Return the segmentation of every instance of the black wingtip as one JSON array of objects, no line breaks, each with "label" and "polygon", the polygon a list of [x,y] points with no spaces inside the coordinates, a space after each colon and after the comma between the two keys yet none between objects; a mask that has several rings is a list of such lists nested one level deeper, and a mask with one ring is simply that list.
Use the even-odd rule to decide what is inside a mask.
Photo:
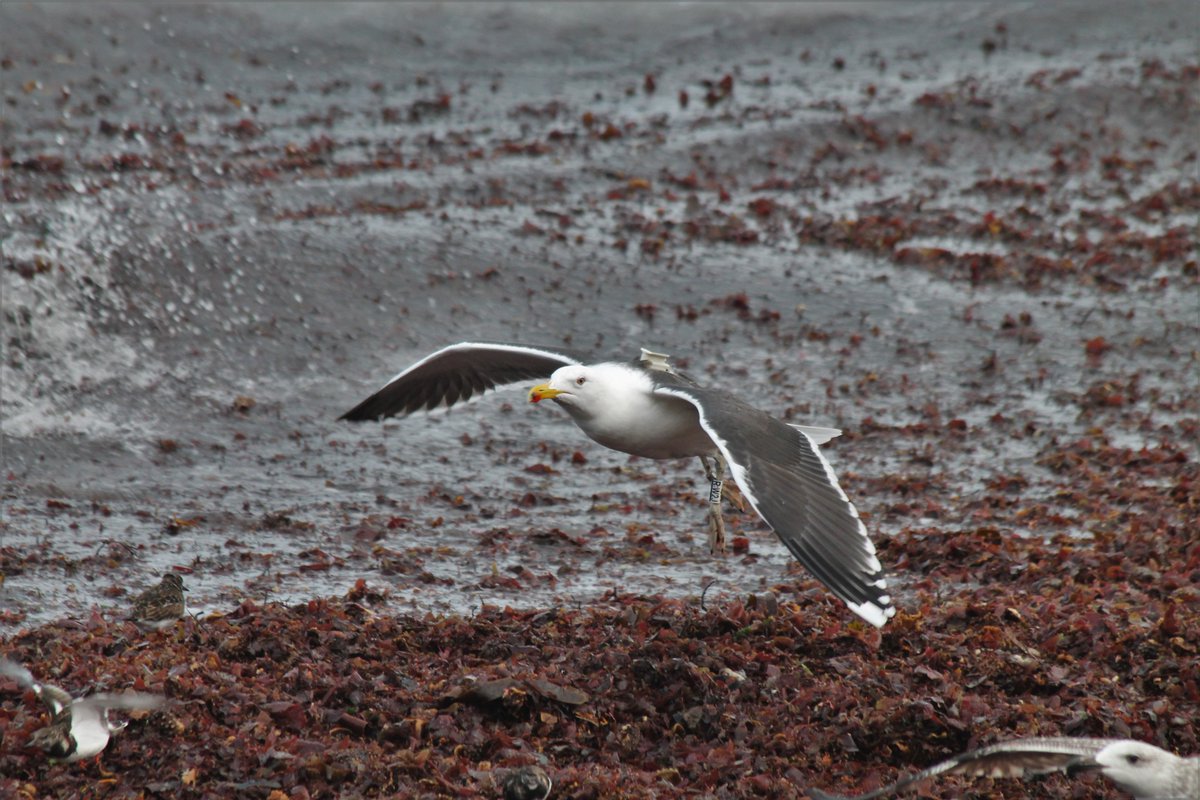
[{"label": "black wingtip", "polygon": [[358,422],[379,420],[389,415],[379,408],[378,394],[371,396],[337,418],[340,421]]}]

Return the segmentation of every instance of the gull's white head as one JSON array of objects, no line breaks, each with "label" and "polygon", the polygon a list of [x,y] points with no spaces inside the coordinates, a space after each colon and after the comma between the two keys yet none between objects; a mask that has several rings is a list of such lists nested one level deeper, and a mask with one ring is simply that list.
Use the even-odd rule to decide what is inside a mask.
[{"label": "gull's white head", "polygon": [[533,404],[551,398],[562,404],[571,405],[575,404],[595,387],[588,385],[591,378],[591,368],[583,365],[571,365],[560,368],[554,372],[548,382],[531,388],[529,392],[529,399]]},{"label": "gull's white head", "polygon": [[1150,744],[1129,740],[1122,740],[1106,746],[1091,759],[1092,764],[1084,763],[1083,768],[1097,769],[1118,786],[1135,797],[1148,799],[1172,797],[1173,768],[1178,757]]},{"label": "gull's white head", "polygon": [[[593,416],[621,401],[629,392],[632,383],[640,378],[645,381],[636,371],[619,364],[606,363],[595,365],[571,365],[562,367],[555,371],[548,382],[534,387],[529,392],[529,401],[536,403],[550,398],[562,406],[577,419]],[[643,391],[649,391],[648,384]]]}]

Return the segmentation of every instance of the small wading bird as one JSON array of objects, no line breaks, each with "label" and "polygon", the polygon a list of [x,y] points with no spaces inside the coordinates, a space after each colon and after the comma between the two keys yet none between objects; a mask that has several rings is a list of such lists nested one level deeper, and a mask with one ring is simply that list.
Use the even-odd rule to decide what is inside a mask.
[{"label": "small wading bird", "polygon": [[170,572],[163,575],[160,583],[141,593],[134,601],[130,618],[141,630],[161,630],[172,625],[187,614],[184,592],[187,590],[180,575]]},{"label": "small wading bird", "polygon": [[572,351],[515,344],[464,342],[443,348],[409,367],[340,418],[353,421],[371,420],[451,406],[496,387],[530,379],[550,379],[530,389],[529,401],[553,400],[593,441],[625,453],[655,459],[699,457],[710,481],[709,508],[710,548],[723,548],[724,530],[720,507],[723,476],[727,467],[742,495],[801,563],[853,611],[872,624],[880,627],[895,613],[874,548],[854,506],[849,501],[819,447],[841,431],[788,424],[754,408],[725,391],[702,387],[672,368],[667,356],[645,350],[633,362],[586,364]]},{"label": "small wading bird", "polygon": [[809,788],[806,793],[815,800],[870,800],[888,795],[938,775],[1017,778],[1059,771],[1072,775],[1097,770],[1120,788],[1139,800],[1200,800],[1200,756],[1182,758],[1147,743],[1131,740],[1074,738],[1030,738],[995,744],[957,756],[885,787],[853,797],[840,797]]},{"label": "small wading bird", "polygon": [[10,660],[0,658],[0,674],[17,682],[21,687],[32,690],[36,696],[46,704],[53,715],[51,723],[31,734],[30,744],[46,751],[52,761],[73,762],[99,755],[106,747],[112,734],[126,728],[127,722],[112,722],[109,717],[109,710],[147,710],[159,707],[165,700],[163,696],[137,692],[114,694],[101,693],[81,698],[73,698],[70,694],[58,687],[37,682],[27,668]]}]

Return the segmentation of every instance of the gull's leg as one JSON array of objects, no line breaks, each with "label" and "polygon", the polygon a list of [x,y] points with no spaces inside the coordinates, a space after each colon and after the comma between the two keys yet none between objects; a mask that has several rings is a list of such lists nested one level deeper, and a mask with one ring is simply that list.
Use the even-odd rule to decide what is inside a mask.
[{"label": "gull's leg", "polygon": [[721,511],[721,504],[723,481],[726,465],[723,458],[718,454],[710,456],[700,456],[706,475],[710,482],[708,521],[709,530],[708,543],[712,554],[725,553],[725,528]]}]

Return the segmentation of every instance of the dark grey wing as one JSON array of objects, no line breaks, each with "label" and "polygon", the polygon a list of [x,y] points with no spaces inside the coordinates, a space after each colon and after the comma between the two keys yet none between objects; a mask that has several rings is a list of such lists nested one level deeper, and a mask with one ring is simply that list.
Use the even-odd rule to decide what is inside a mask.
[{"label": "dark grey wing", "polygon": [[76,743],[71,734],[72,716],[70,711],[64,711],[55,715],[50,724],[34,731],[29,740],[30,745],[37,747],[45,751],[54,759],[66,759],[76,751]]},{"label": "dark grey wing", "polygon": [[34,689],[37,695],[50,709],[52,714],[57,715],[73,703],[73,698],[68,692],[56,686],[44,684],[35,684]]},{"label": "dark grey wing", "polygon": [[559,367],[582,363],[578,355],[563,349],[502,343],[462,342],[439,350],[398,374],[379,390],[339,418],[352,421],[372,420],[453,405],[497,387],[523,380],[548,377]]},{"label": "dark grey wing", "polygon": [[895,613],[874,547],[856,510],[838,484],[836,476],[814,441],[804,432],[753,408],[725,392],[687,385],[655,375],[657,393],[683,398],[698,408],[701,426],[721,451],[741,492],[799,561],[854,612],[878,627]]},{"label": "dark grey wing", "polygon": [[1008,741],[986,746],[959,756],[953,760],[959,762],[946,772],[953,774],[987,777],[1022,777],[1065,769],[1075,759],[1094,755],[1116,740],[1066,737],[1040,737]]},{"label": "dark grey wing", "polygon": [[1063,770],[1079,758],[1093,755],[1116,740],[1058,737],[1054,738],[1030,738],[999,743],[961,754],[885,787],[860,795],[845,797],[828,794],[812,788],[805,790],[813,800],[870,800],[897,792],[909,786],[939,775],[962,775],[974,777],[1017,778]]}]

